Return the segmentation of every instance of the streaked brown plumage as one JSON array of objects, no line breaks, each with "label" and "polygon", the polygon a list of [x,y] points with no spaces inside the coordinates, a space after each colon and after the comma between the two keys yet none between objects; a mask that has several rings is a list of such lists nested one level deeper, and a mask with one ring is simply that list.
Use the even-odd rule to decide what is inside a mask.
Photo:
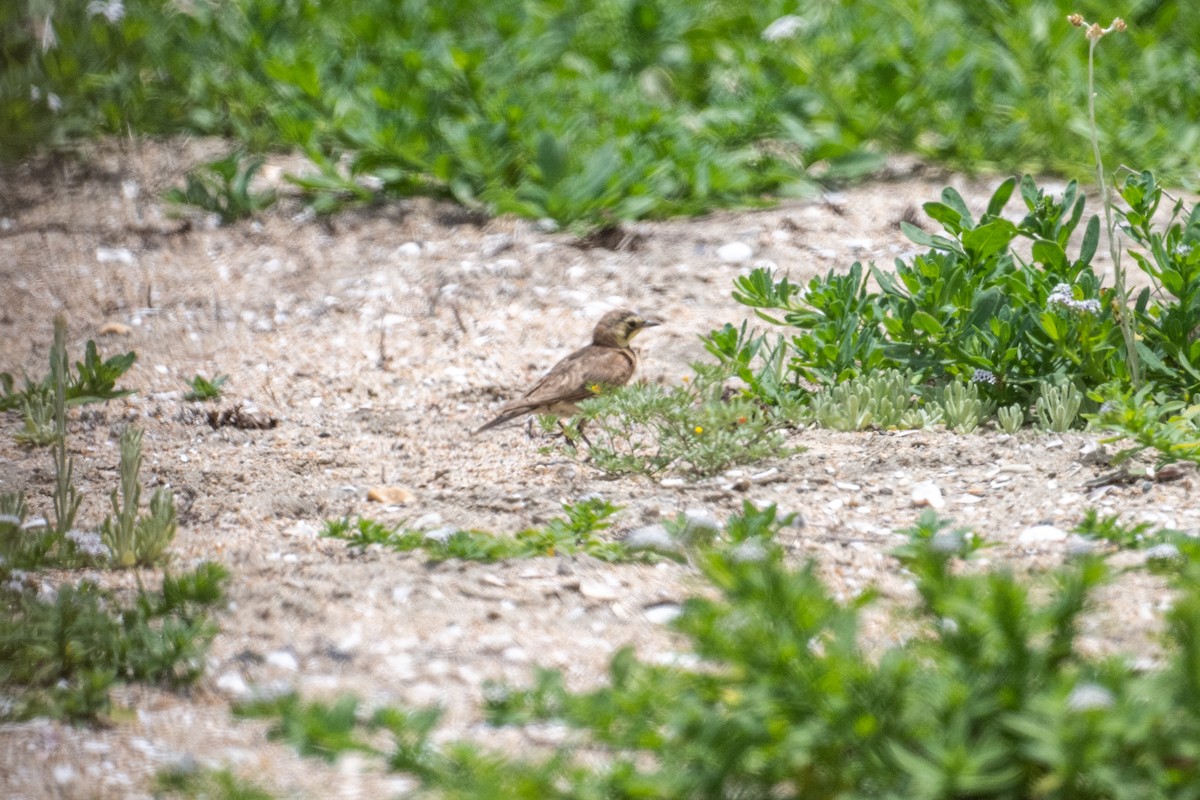
[{"label": "streaked brown plumage", "polygon": [[638,356],[629,343],[641,330],[662,324],[658,321],[648,320],[632,310],[613,310],[604,315],[595,326],[591,344],[578,350],[561,360],[539,381],[520,398],[505,405],[496,417],[475,431],[479,433],[526,414],[551,414],[562,417],[577,414],[579,402],[595,395],[601,388],[625,385],[631,380],[638,366]]}]

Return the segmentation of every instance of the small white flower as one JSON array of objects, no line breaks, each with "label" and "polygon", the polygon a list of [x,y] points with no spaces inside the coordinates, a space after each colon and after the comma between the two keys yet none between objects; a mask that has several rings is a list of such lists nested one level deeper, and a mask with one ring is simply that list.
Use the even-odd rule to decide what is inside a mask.
[{"label": "small white flower", "polygon": [[731,559],[736,562],[760,562],[766,560],[768,554],[766,548],[759,539],[755,538],[746,540],[733,547],[730,553]]},{"label": "small white flower", "polygon": [[1078,300],[1074,299],[1073,291],[1068,284],[1059,283],[1047,297],[1047,309],[1081,313],[1099,314],[1101,308],[1100,302],[1096,299]]},{"label": "small white flower", "polygon": [[1187,258],[1191,253],[1193,249],[1192,245],[1186,244],[1179,244],[1174,250],[1175,255],[1180,258]]},{"label": "small white flower", "polygon": [[960,552],[964,545],[964,539],[962,533],[955,531],[939,531],[929,540],[929,547],[933,552],[941,554],[952,554]]},{"label": "small white flower", "polygon": [[28,573],[22,570],[14,569],[11,572],[8,580],[0,584],[0,588],[17,593],[23,592],[25,588],[25,583]]},{"label": "small white flower", "polygon": [[62,102],[58,95],[50,91],[47,95],[47,105],[50,110],[57,113],[62,107]]},{"label": "small white flower", "polygon": [[1181,560],[1182,556],[1181,552],[1177,546],[1169,542],[1165,542],[1152,546],[1145,551],[1145,556],[1148,561],[1172,561]]},{"label": "small white flower", "polygon": [[774,42],[793,37],[797,33],[806,28],[808,24],[806,20],[798,16],[789,14],[776,19],[765,28],[761,35],[765,41]]},{"label": "small white flower", "polygon": [[974,370],[971,380],[976,383],[986,383],[991,385],[995,385],[997,381],[996,375],[992,372],[988,370],[980,368]]},{"label": "small white flower", "polygon": [[1081,712],[1110,709],[1115,703],[1115,697],[1108,689],[1098,684],[1089,682],[1078,685],[1071,691],[1066,700],[1066,706],[1069,711]]},{"label": "small white flower", "polygon": [[95,558],[108,558],[111,554],[109,548],[103,542],[99,534],[95,532],[72,530],[66,534],[66,538],[72,543],[80,554]]},{"label": "small white flower", "polygon": [[41,97],[41,93],[40,88],[34,85],[30,85],[30,99],[35,102],[39,101]]},{"label": "small white flower", "polygon": [[94,16],[99,15],[104,16],[108,22],[113,23],[119,22],[123,18],[125,11],[123,4],[123,0],[92,0],[88,4],[88,13]]}]

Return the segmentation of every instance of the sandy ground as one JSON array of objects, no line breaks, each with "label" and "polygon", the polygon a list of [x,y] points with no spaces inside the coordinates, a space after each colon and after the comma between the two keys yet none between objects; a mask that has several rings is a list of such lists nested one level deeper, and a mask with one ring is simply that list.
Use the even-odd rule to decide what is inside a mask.
[{"label": "sandy ground", "polygon": [[[114,798],[147,796],[154,771],[180,762],[227,766],[287,797],[363,797],[402,793],[414,785],[354,757],[329,767],[266,741],[261,723],[234,720],[229,704],[246,689],[287,685],[312,698],[355,692],[369,704],[445,705],[444,737],[473,736],[502,748],[555,743],[561,731],[497,732],[482,726],[478,709],[485,680],[527,683],[535,665],[562,668],[574,686],[596,685],[616,648],[632,643],[646,658],[670,658],[685,644],[644,612],[699,590],[696,573],[684,564],[610,565],[587,558],[552,558],[496,564],[428,563],[418,555],[355,550],[316,535],[325,520],[349,514],[511,533],[554,516],[562,503],[595,492],[621,506],[612,536],[691,508],[725,519],[747,500],[801,513],[806,524],[782,534],[797,560],[815,557],[833,589],[846,597],[874,584],[888,604],[912,602],[913,589],[888,554],[922,510],[913,505],[913,487],[931,481],[946,499],[943,513],[988,539],[987,561],[1025,571],[1061,564],[1074,540],[1032,541],[1026,529],[1042,523],[1069,530],[1089,507],[1184,530],[1200,527],[1191,471],[1178,480],[1088,489],[1084,484],[1108,469],[1084,457],[1095,438],[1080,434],[839,433],[811,430],[795,436],[804,452],[718,479],[675,486],[643,478],[611,480],[585,465],[542,455],[520,425],[472,438],[469,433],[566,353],[586,342],[595,319],[612,306],[631,306],[668,321],[640,338],[645,380],[676,383],[704,353],[698,335],[747,315],[730,297],[732,278],[765,262],[800,280],[862,260],[885,265],[914,250],[896,223],[952,184],[980,211],[998,180],[971,180],[903,163],[875,183],[769,209],[631,226],[621,249],[592,246],[517,219],[476,220],[455,207],[419,200],[312,221],[287,201],[255,222],[219,228],[172,219],[158,197],[192,165],[219,152],[219,142],[108,145],[89,155],[87,167],[60,164],[8,172],[0,196],[0,370],[43,375],[56,312],[67,314],[73,358],[95,337],[105,354],[134,349],[139,360],[123,381],[137,395],[73,412],[69,441],[84,502],[79,519],[98,527],[117,476],[117,435],[126,422],[145,428],[145,482],[174,488],[182,521],[172,557],[181,568],[216,558],[234,573],[204,680],[187,694],[135,687],[118,691],[119,722],[101,729],[40,720],[0,726],[0,794],[13,798]],[[1169,596],[1161,580],[1129,571],[1102,592],[1082,637],[1093,652],[1149,653]],[[12,441],[20,417],[0,416],[0,491],[26,490],[34,512],[47,513],[53,474],[48,452],[23,450]],[[212,429],[184,398],[184,380],[196,375],[229,374],[222,408],[242,402],[280,420],[273,430]],[[864,633],[873,649],[904,635],[882,612],[871,615]],[[403,486],[414,499],[394,508],[366,501],[370,486]],[[755,255],[745,264],[722,263],[716,249],[735,240],[750,245]],[[130,574],[104,572],[106,585],[132,585]],[[128,335],[99,335],[106,322],[128,325]],[[267,168],[268,179],[298,165],[281,162]]]}]

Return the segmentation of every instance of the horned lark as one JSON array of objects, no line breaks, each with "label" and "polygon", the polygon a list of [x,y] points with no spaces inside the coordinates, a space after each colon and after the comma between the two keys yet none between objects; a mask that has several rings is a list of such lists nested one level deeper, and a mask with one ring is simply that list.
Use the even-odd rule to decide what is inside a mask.
[{"label": "horned lark", "polygon": [[578,412],[578,403],[597,394],[605,387],[621,386],[629,382],[635,373],[639,362],[638,354],[630,346],[630,342],[641,330],[662,324],[658,321],[648,320],[632,310],[614,310],[605,314],[595,326],[591,344],[578,350],[561,360],[539,381],[521,397],[505,405],[494,419],[477,429],[476,434],[526,414],[549,414],[565,418]]}]

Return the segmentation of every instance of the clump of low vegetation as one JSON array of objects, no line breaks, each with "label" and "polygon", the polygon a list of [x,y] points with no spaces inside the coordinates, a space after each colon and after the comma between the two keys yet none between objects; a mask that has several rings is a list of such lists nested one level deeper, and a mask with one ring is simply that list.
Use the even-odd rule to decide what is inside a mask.
[{"label": "clump of low vegetation", "polygon": [[327,522],[322,533],[328,537],[342,539],[357,547],[379,545],[402,552],[421,550],[433,559],[457,559],[475,561],[490,561],[541,556],[586,554],[609,562],[647,558],[646,554],[631,551],[620,542],[604,539],[598,535],[611,525],[611,518],[620,509],[603,499],[591,498],[563,505],[564,516],[553,519],[543,527],[531,528],[509,535],[446,527],[429,530],[406,530],[401,525],[391,526],[363,517],[352,520],[347,517]]},{"label": "clump of low vegetation", "polygon": [[220,602],[227,572],[211,562],[179,574],[164,573],[160,590],[145,589],[141,581],[133,598],[106,591],[94,579],[46,581],[42,571],[162,565],[176,529],[175,510],[170,490],[156,489],[147,515],[139,515],[142,432],[130,425],[121,436],[120,488],[111,492],[113,513],[97,531],[78,524],[82,497],[75,484],[75,459],[68,453],[68,403],[99,402],[130,393],[115,388],[115,382],[136,359],[133,353],[101,362],[93,342],[72,378],[68,368],[65,318],[57,317],[48,378],[38,385],[26,379],[25,397],[48,396],[47,442],[51,447],[54,482],[49,518],[32,516],[24,493],[0,493],[0,685],[9,701],[0,710],[0,717],[15,718],[44,715],[96,722],[110,712],[110,690],[115,683],[132,681],[176,687],[192,683],[203,672],[205,651],[216,632],[210,612]]},{"label": "clump of low vegetation", "polygon": [[[704,663],[703,669],[647,662],[625,647],[612,658],[606,687],[582,691],[569,690],[561,672],[541,669],[529,689],[494,685],[487,691],[486,712],[491,725],[565,724],[578,731],[578,743],[605,754],[584,764],[569,745],[542,759],[499,755],[477,745],[436,739],[437,709],[365,708],[349,695],[331,703],[303,701],[292,695],[243,706],[241,713],[271,719],[270,734],[307,755],[332,760],[347,750],[375,756],[388,769],[412,774],[438,797],[530,798],[652,795],[676,797],[777,796],[1030,797],[1049,785],[1083,796],[1190,796],[1199,704],[1190,666],[1200,627],[1200,551],[1161,561],[1179,593],[1167,619],[1161,668],[1138,671],[1123,657],[1095,657],[1079,646],[1079,630],[1091,597],[1110,575],[1102,556],[1083,555],[1044,576],[1020,579],[1005,570],[967,571],[958,568],[987,542],[926,512],[894,555],[915,581],[919,602],[911,614],[918,633],[868,657],[859,638],[861,611],[875,599],[868,593],[847,601],[836,600],[813,565],[789,565],[775,535],[788,517],[747,504],[695,561],[710,588],[686,603],[674,626]],[[1117,521],[1092,515],[1080,527],[1081,532],[1111,540],[1130,535]]]}]

